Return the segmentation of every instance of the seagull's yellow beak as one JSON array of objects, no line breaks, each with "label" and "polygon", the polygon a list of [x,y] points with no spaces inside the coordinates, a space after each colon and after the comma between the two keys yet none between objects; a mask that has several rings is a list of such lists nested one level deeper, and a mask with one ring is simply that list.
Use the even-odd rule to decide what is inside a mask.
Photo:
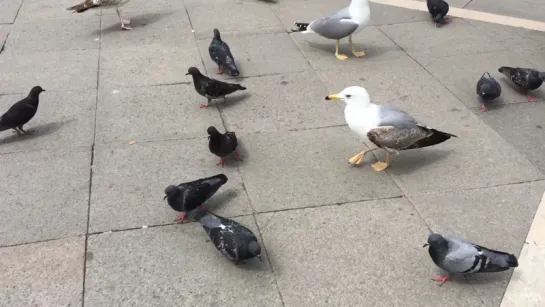
[{"label": "seagull's yellow beak", "polygon": [[325,100],[339,100],[343,98],[338,94],[332,94],[327,96],[326,95]]}]

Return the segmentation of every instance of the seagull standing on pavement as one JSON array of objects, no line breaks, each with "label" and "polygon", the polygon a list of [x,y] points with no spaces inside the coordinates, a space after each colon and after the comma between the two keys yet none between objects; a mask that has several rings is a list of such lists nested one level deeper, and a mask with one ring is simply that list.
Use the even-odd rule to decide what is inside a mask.
[{"label": "seagull standing on pavement", "polygon": [[124,5],[131,1],[129,0],[86,0],[81,3],[71,7],[67,8],[67,10],[71,10],[78,13],[82,13],[89,9],[101,7],[115,7],[117,14],[120,19],[121,25],[121,30],[132,30],[132,28],[126,25],[130,25],[130,20],[123,20],[122,15],[119,8]]}]

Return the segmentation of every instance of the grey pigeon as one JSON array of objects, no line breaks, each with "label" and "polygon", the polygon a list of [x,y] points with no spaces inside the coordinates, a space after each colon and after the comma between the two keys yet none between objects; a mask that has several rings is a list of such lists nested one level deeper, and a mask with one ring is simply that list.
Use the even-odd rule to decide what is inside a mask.
[{"label": "grey pigeon", "polygon": [[[485,72],[478,81],[476,88],[476,92],[482,100],[482,105],[481,109],[484,111],[488,110],[485,104],[497,98],[501,95],[501,87],[499,83],[487,72]],[[484,76],[488,74],[488,77]]]},{"label": "grey pigeon", "polygon": [[214,126],[211,126],[206,130],[209,135],[209,151],[220,158],[220,162],[216,165],[222,164],[220,165],[224,166],[225,162],[223,158],[231,154],[235,153],[235,159],[242,161],[242,156],[236,149],[238,145],[238,141],[235,132],[226,132],[225,134],[221,134]]},{"label": "grey pigeon", "polygon": [[165,195],[164,199],[166,199],[171,208],[179,212],[185,212],[174,221],[177,221],[183,222],[187,216],[188,212],[200,207],[204,210],[203,204],[215,194],[221,186],[227,182],[228,178],[223,174],[218,174],[218,175],[180,184],[178,186],[170,185],[165,190]]},{"label": "grey pigeon", "polygon": [[223,74],[223,70],[226,66],[230,72],[232,76],[236,76],[241,75],[237,67],[233,56],[228,45],[221,39],[220,33],[218,29],[213,29],[214,36],[209,47],[209,54],[211,58],[218,66],[217,74]]},{"label": "grey pigeon", "polygon": [[40,93],[46,91],[39,86],[34,86],[31,90],[28,96],[12,105],[7,112],[0,116],[0,131],[4,131],[12,128],[20,137],[23,133],[29,135],[35,130],[24,130],[23,126],[31,120],[35,115],[37,111],[39,103],[39,97]]},{"label": "grey pigeon", "polygon": [[436,27],[439,27],[439,25],[444,23],[444,19],[447,14],[449,10],[449,5],[446,1],[442,0],[427,0],[427,6],[428,10],[432,17],[435,23]]},{"label": "grey pigeon", "polygon": [[226,95],[230,94],[239,90],[246,90],[246,88],[238,84],[228,83],[209,78],[205,76],[195,67],[190,67],[187,74],[192,76],[195,89],[199,94],[207,98],[208,102],[207,104],[202,104],[200,108],[207,108],[209,104],[212,99],[223,98],[225,103],[226,99]]},{"label": "grey pigeon", "polygon": [[133,29],[127,25],[132,21],[128,20],[123,20],[121,12],[119,8],[131,1],[129,0],[84,0],[83,2],[71,7],[66,9],[78,13],[83,13],[89,9],[100,8],[115,7],[116,11],[121,23],[121,30],[131,30]]},{"label": "grey pigeon", "polygon": [[230,260],[237,264],[241,261],[257,257],[261,262],[261,249],[257,238],[251,230],[237,222],[233,220],[201,210],[196,210],[195,219],[199,222],[207,233],[211,241],[218,251],[219,251]]},{"label": "grey pigeon", "polygon": [[[455,274],[491,273],[505,271],[512,267],[517,267],[518,263],[517,258],[512,254],[486,248],[457,238],[449,237],[444,237],[436,233],[431,233],[428,238],[428,242],[423,247],[429,246],[429,254],[435,264],[440,268],[448,273]],[[443,284],[451,278],[448,275],[444,277],[440,276],[434,280]]]},{"label": "grey pigeon", "polygon": [[[503,74],[513,82],[518,89],[525,93],[530,90],[534,90],[540,87],[545,80],[545,72],[540,72],[536,70],[528,68],[516,68],[503,66],[498,69],[499,72]],[[528,95],[528,101],[532,102],[536,100],[534,97]]]}]

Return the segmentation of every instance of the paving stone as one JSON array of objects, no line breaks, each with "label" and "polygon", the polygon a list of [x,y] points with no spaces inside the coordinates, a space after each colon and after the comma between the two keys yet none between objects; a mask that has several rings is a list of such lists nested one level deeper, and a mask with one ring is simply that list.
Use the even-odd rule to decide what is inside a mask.
[{"label": "paving stone", "polygon": [[98,107],[96,139],[98,143],[142,141],[161,139],[207,137],[206,129],[210,126],[223,127],[222,120],[216,108],[200,109],[200,103],[204,98],[197,94],[192,85],[180,85],[158,86],[135,88],[124,88],[120,90],[112,91],[102,90],[99,98]]},{"label": "paving stone", "polygon": [[336,104],[324,103],[324,97],[328,94],[321,81],[314,72],[295,73],[244,79],[243,83],[251,92],[250,96],[243,100],[233,103],[229,101],[225,104],[219,104],[223,119],[228,130],[240,133],[303,129],[339,125],[345,125],[341,111]]},{"label": "paving stone", "polygon": [[488,35],[493,39],[503,45],[509,47],[509,50],[521,50],[545,48],[545,33],[543,32],[530,30],[522,28],[513,27],[467,19],[463,20],[475,27],[480,31]]},{"label": "paving stone", "polygon": [[478,1],[473,1],[467,5],[466,9],[481,11],[484,11],[490,13],[527,19],[535,20],[545,22],[545,9],[542,4],[544,3],[539,0],[526,0],[518,2],[512,2],[508,1],[499,3],[493,0],[476,0]]},{"label": "paving stone", "polygon": [[[213,245],[208,241],[208,237],[198,222],[189,224],[97,235],[89,238],[88,252],[93,254],[92,260],[88,261],[86,269],[85,306],[105,306],[115,301],[118,306],[132,306],[140,304],[149,306],[283,306],[277,290],[273,274],[270,269],[266,255],[262,250],[263,262],[253,258],[244,264],[236,266],[217,251]],[[253,217],[235,219],[258,233]]]},{"label": "paving stone", "polygon": [[[77,20],[72,18],[52,19],[39,27],[36,26],[36,21],[18,22],[12,27],[5,51],[14,54],[24,54],[38,52],[89,49],[99,49],[99,34],[92,34],[93,30],[100,31],[100,16],[88,16],[86,19]],[[57,39],[50,39],[53,37]]]},{"label": "paving stone", "polygon": [[0,267],[3,277],[0,281],[0,298],[4,306],[82,306],[82,293],[85,241],[85,237],[77,237],[32,244],[0,248]]},{"label": "paving stone", "polygon": [[0,4],[0,24],[10,24],[14,22],[22,2],[24,1],[20,0],[11,0],[9,1],[2,1]]},{"label": "paving stone", "polygon": [[186,0],[185,5],[195,31],[195,36],[199,39],[211,38],[213,29],[218,28],[223,35],[231,33],[236,34],[257,34],[285,32],[284,28],[270,7],[265,3],[261,3],[254,1],[234,0],[208,0],[204,1],[198,0]]},{"label": "paving stone", "polygon": [[[88,10],[83,13],[74,13],[65,9],[82,2],[77,0],[58,0],[54,1],[46,0],[24,0],[17,17],[17,21],[33,21],[45,23],[45,20],[49,20],[57,18],[68,18],[81,21],[94,18],[91,16],[100,16],[100,9],[96,9]],[[82,34],[87,34],[85,30]]]},{"label": "paving stone", "polygon": [[139,143],[132,145],[105,145],[97,146],[94,160],[92,196],[90,215],[90,232],[96,232],[172,223],[178,213],[170,208],[164,197],[164,191],[167,186],[223,173],[228,177],[228,181],[206,205],[213,211],[226,216],[234,216],[250,214],[252,210],[241,181],[236,162],[229,158],[225,167],[217,166],[218,159],[208,151],[208,141],[205,137],[199,139]]},{"label": "paving stone", "polygon": [[19,55],[3,54],[0,58],[0,83],[2,87],[0,90],[0,94],[14,93],[27,94],[33,86],[40,85],[48,91],[80,91],[96,89],[97,85],[98,55],[98,50],[74,50],[72,51],[41,52]]},{"label": "paving stone", "polygon": [[187,82],[191,80],[190,76],[184,76],[188,68],[192,66],[202,69],[201,61],[196,43],[193,41],[174,46],[166,46],[162,44],[152,44],[140,47],[135,49],[133,46],[117,48],[109,48],[101,50],[100,59],[100,80],[108,80],[105,82],[101,83],[101,87],[109,90],[113,90],[125,87],[136,87]]},{"label": "paving stone", "polygon": [[[19,137],[10,129],[0,133],[0,153],[19,151],[23,152],[31,150],[48,149],[52,150],[79,147],[89,147],[93,144],[94,134],[96,95],[96,91],[72,92],[51,92],[47,91],[40,94],[40,102],[37,113],[31,121],[24,126],[25,130],[30,129],[35,130],[33,134]],[[20,95],[8,95],[0,96],[0,109],[2,113],[9,109],[16,102],[24,98],[27,94]]]},{"label": "paving stone", "polygon": [[[268,75],[291,72],[297,72],[311,69],[307,61],[301,53],[288,34],[283,33],[281,34],[265,34],[257,36],[240,36],[222,35],[222,39],[229,44],[232,53],[240,72],[240,76],[244,77]],[[216,76],[217,66],[211,59],[208,50],[212,36],[212,32],[210,32],[210,38],[198,41],[200,51],[210,77],[220,79],[229,78],[229,74],[225,73],[222,77]]]},{"label": "paving stone", "polygon": [[364,169],[348,165],[348,159],[367,147],[357,142],[347,127],[328,128],[288,132],[264,133],[245,135],[241,137],[246,154],[246,158],[240,169],[245,186],[254,208],[258,212],[315,206],[380,198],[400,196],[400,191],[385,173],[377,174],[368,167]]},{"label": "paving stone", "polygon": [[418,21],[427,21],[431,23],[431,18],[428,12],[413,10],[370,2],[371,16],[371,24],[376,25],[381,25],[402,23],[406,23]]},{"label": "paving stone", "polygon": [[[353,80],[359,77],[365,79],[360,85],[368,89],[371,99],[377,103],[387,103],[401,108],[423,123],[435,128],[459,136],[436,146],[415,150],[403,151],[395,158],[387,171],[406,194],[427,193],[484,187],[541,179],[544,175],[524,157],[481,121],[455,97],[422,68],[413,64],[388,66],[380,65],[368,65],[364,73],[358,70],[334,70],[319,72],[322,78],[334,94],[349,86],[354,85]],[[383,151],[375,151],[382,162],[385,158]],[[361,172],[374,172],[366,166]],[[518,171],[513,173],[513,168]]]},{"label": "paving stone", "polygon": [[82,148],[64,152],[36,151],[29,151],[20,153],[4,154],[0,163],[2,174],[0,181],[0,194],[3,200],[0,206],[0,215],[2,219],[0,226],[0,246],[18,244],[85,234],[87,224],[90,153],[88,148]]},{"label": "paving stone", "polygon": [[[523,244],[542,196],[545,189],[545,182],[541,181],[476,190],[460,191],[450,193],[410,196],[411,201],[420,213],[432,231],[447,235],[459,237],[486,247],[511,253],[518,256]],[[485,302],[487,306],[499,306],[513,269],[502,273],[473,275],[469,279],[478,294]]]},{"label": "paving stone", "polygon": [[[122,14],[127,13],[141,13],[142,11],[149,10],[163,11],[165,10],[185,12],[185,1],[156,0],[152,1],[144,0],[132,0],[121,7]],[[102,8],[102,15],[117,15],[115,9],[109,8]],[[132,20],[132,16],[127,16],[127,18]]]},{"label": "paving stone", "polygon": [[258,222],[284,302],[286,306],[360,306],[364,301],[366,306],[480,306],[481,302],[467,282],[453,283],[443,287],[438,287],[429,279],[434,277],[435,267],[428,254],[422,247],[428,235],[428,230],[414,209],[404,197],[393,199],[362,202],[343,205],[270,213],[266,216],[258,215]]},{"label": "paving stone", "polygon": [[458,55],[476,54],[480,53],[504,50],[508,50],[509,48],[498,43],[487,35],[460,19],[452,19],[451,23],[447,26],[438,28],[427,22],[418,22],[403,24],[386,25],[380,26],[381,30],[407,53],[424,65],[435,58]]}]

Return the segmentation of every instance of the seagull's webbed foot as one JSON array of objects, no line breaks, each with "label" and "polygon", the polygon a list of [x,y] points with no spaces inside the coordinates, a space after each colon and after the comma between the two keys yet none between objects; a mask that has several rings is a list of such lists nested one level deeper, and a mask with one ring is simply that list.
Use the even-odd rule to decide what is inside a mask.
[{"label": "seagull's webbed foot", "polygon": [[390,162],[390,153],[388,152],[386,152],[386,161],[384,162],[377,162],[371,165],[373,169],[377,172],[381,171],[385,169],[389,166]]},{"label": "seagull's webbed foot", "polygon": [[337,40],[336,43],[336,49],[335,56],[340,60],[346,60],[348,57],[346,55],[342,54],[339,53],[339,40]]},{"label": "seagull's webbed foot", "polygon": [[363,151],[349,159],[349,164],[351,164],[358,165],[362,163],[365,156],[368,152],[371,152],[376,150],[379,149],[378,147],[376,148],[370,149]]},{"label": "seagull's webbed foot", "polygon": [[173,221],[179,223],[183,223],[183,222],[186,218],[187,217],[187,213],[183,213],[185,214],[178,215],[177,217],[178,218]]},{"label": "seagull's webbed foot", "polygon": [[360,57],[364,56],[367,54],[363,51],[356,51],[353,45],[352,38],[350,34],[349,39],[349,43],[351,47],[352,53],[355,55],[353,56]]},{"label": "seagull's webbed foot", "polygon": [[438,285],[441,286],[447,281],[451,279],[451,277],[449,276],[439,276],[436,278],[431,280],[441,283]]}]

